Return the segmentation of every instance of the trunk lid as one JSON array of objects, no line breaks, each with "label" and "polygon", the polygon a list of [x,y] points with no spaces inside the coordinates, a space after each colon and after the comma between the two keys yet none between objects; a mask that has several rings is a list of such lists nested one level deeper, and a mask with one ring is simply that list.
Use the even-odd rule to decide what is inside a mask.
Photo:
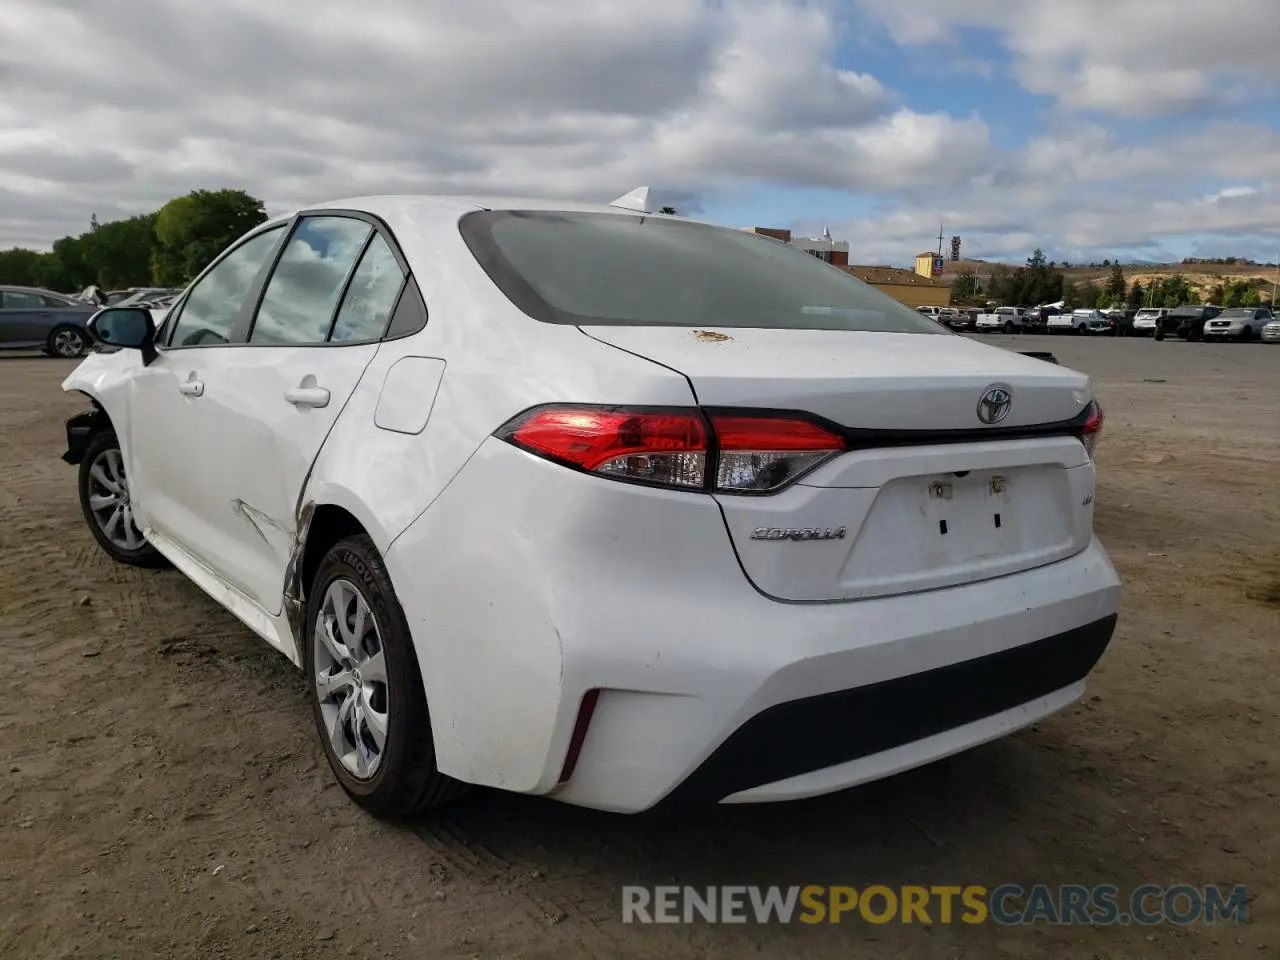
[{"label": "trunk lid", "polygon": [[[688,377],[700,405],[802,412],[823,418],[848,430],[854,448],[830,460],[789,487],[770,495],[716,495],[745,574],[763,594],[790,601],[850,600],[950,586],[1020,571],[1068,557],[1087,547],[1092,534],[1093,465],[1078,438],[1068,435],[1035,435],[1034,428],[1071,420],[1093,399],[1089,377],[1067,368],[956,336],[842,331],[595,326],[582,329],[595,339],[662,364]],[[1013,397],[1006,417],[995,427],[984,425],[977,412],[983,393],[998,385]]]}]

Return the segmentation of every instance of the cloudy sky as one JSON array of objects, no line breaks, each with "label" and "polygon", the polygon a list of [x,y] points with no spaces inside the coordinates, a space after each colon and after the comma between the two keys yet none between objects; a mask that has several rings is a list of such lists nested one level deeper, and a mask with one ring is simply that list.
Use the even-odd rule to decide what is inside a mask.
[{"label": "cloudy sky", "polygon": [[271,212],[335,197],[374,192],[535,194],[606,201],[643,183],[688,214],[735,226],[784,226],[849,240],[854,261],[902,263],[934,244],[939,228],[963,235],[965,256],[1021,259],[1036,245],[1058,260],[1239,255],[1274,261],[1280,244],[1280,8],[1271,0],[460,0],[0,0],[0,246],[42,246],[89,223],[144,212],[191,188],[238,187],[265,200]]}]

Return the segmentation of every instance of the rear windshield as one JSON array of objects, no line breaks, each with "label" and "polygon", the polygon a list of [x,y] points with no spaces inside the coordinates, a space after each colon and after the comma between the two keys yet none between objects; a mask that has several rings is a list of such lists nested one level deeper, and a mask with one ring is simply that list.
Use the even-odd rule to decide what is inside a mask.
[{"label": "rear windshield", "polygon": [[543,322],[589,325],[766,328],[877,331],[951,335],[937,323],[849,274],[791,245],[752,233],[673,219],[634,215],[548,211],[483,211],[463,216],[459,226],[465,242],[493,282],[523,313]]}]

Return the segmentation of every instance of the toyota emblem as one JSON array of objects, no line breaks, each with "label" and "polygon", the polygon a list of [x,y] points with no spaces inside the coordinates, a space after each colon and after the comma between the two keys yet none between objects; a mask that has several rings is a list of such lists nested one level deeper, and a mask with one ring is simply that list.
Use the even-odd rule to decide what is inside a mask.
[{"label": "toyota emblem", "polygon": [[1012,396],[1009,388],[1000,386],[994,386],[985,391],[977,404],[977,414],[980,421],[990,425],[997,424],[1006,418],[1011,408]]}]

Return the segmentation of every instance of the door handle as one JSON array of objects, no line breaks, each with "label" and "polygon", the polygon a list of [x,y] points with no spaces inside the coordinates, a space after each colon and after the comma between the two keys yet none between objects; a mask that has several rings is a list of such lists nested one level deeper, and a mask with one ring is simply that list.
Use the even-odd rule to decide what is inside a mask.
[{"label": "door handle", "polygon": [[300,407],[312,407],[321,408],[328,405],[330,398],[330,392],[326,389],[318,387],[303,387],[299,386],[286,391],[284,395],[286,401]]},{"label": "door handle", "polygon": [[178,390],[184,395],[194,397],[202,397],[204,390],[204,385],[201,381],[195,380],[188,380],[180,384]]}]

